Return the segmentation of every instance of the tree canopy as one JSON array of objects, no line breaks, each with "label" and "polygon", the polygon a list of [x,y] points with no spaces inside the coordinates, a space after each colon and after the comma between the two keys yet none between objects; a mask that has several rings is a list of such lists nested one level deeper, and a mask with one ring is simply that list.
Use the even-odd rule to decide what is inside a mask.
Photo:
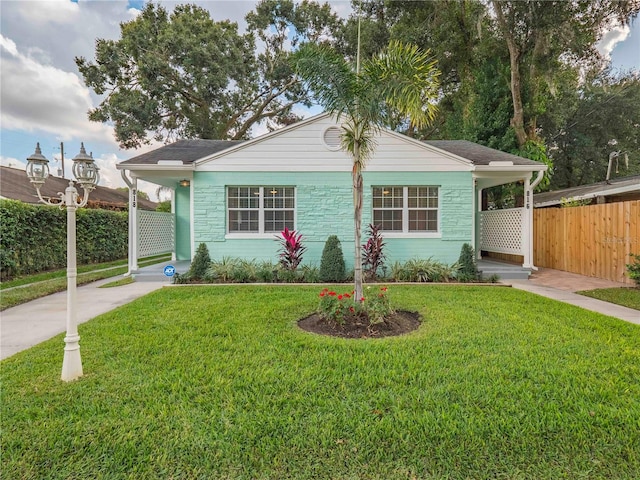
[{"label": "tree canopy", "polygon": [[[250,128],[262,122],[270,122],[272,127],[290,123],[298,118],[292,112],[292,107],[299,103],[309,105],[305,92],[295,78],[287,60],[291,45],[330,37],[338,21],[328,6],[309,1],[297,5],[291,0],[263,0],[247,18],[249,33],[239,33],[237,24],[227,21],[213,21],[208,11],[195,5],[179,5],[170,13],[163,7],[148,2],[137,19],[121,24],[121,38],[117,40],[97,39],[95,62],[78,56],[76,63],[86,83],[96,94],[104,96],[99,106],[88,113],[92,121],[113,123],[117,140],[122,148],[133,148],[149,142],[151,136],[158,140],[185,138],[242,139],[250,137]],[[264,50],[260,51],[256,43],[256,36],[261,40]]]}]

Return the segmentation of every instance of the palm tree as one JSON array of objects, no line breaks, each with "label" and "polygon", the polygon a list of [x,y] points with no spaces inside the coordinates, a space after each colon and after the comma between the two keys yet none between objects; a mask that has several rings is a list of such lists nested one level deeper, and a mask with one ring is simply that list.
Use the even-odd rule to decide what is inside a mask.
[{"label": "palm tree", "polygon": [[373,58],[364,61],[361,70],[358,64],[355,68],[333,49],[325,45],[306,44],[295,54],[296,71],[314,95],[317,102],[338,121],[341,127],[341,147],[353,160],[352,174],[353,184],[355,249],[354,266],[354,292],[357,299],[362,298],[362,266],[360,258],[361,227],[363,194],[363,179],[362,174],[367,162],[373,155],[376,147],[375,136],[379,129],[399,120],[410,130],[424,126],[432,121],[436,112],[436,106],[432,101],[438,94],[438,71],[428,51],[421,51],[415,46],[394,41],[384,50]]}]

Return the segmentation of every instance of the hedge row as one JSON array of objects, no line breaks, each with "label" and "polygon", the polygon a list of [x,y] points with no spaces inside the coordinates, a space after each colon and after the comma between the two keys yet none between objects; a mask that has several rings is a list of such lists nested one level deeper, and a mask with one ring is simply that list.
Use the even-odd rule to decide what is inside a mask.
[{"label": "hedge row", "polygon": [[[0,200],[0,276],[3,280],[19,275],[30,274],[66,266],[66,210],[54,207],[31,205],[12,200]],[[77,225],[77,264],[85,264],[117,260],[127,256],[128,240],[128,216],[126,212],[118,212],[96,209],[87,209],[81,208],[76,211]]]}]

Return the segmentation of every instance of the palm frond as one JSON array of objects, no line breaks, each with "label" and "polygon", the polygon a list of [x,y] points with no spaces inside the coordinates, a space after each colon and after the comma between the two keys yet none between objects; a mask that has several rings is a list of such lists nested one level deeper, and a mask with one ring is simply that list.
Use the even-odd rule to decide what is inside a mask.
[{"label": "palm frond", "polygon": [[328,112],[338,117],[351,112],[358,87],[358,79],[350,64],[343,57],[326,45],[305,44],[292,57],[294,64],[295,71],[313,94],[318,103]]},{"label": "palm frond", "polygon": [[436,105],[430,101],[437,98],[439,85],[439,71],[436,67],[437,61],[430,57],[430,52],[420,50],[417,46],[404,44],[393,40],[386,49],[370,60],[363,63],[363,80],[367,83],[372,94],[376,97],[384,100],[387,106],[401,114],[410,118],[411,123],[417,127],[421,127],[430,123],[433,119],[437,110]]}]

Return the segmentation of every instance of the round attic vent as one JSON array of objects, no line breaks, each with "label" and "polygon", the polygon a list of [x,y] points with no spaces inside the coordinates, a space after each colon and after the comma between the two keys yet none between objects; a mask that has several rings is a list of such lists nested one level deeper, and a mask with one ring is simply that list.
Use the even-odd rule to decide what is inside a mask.
[{"label": "round attic vent", "polygon": [[331,150],[336,150],[340,148],[341,142],[341,130],[337,127],[333,126],[326,129],[323,135],[323,140],[326,146]]}]

